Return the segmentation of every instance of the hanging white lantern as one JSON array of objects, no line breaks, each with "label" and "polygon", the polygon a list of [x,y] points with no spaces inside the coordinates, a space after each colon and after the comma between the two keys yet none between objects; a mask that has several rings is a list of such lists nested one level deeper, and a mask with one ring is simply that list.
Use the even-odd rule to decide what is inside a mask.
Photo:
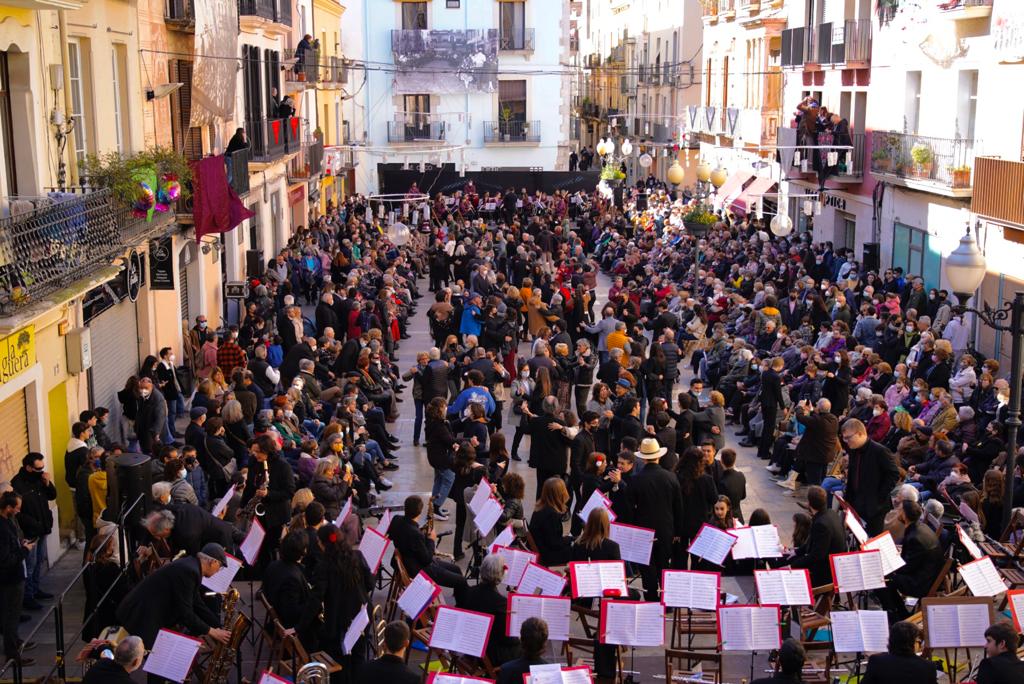
[{"label": "hanging white lantern", "polygon": [[645,169],[650,167],[653,163],[653,159],[650,154],[644,154],[640,156],[638,161],[640,166]]},{"label": "hanging white lantern", "polygon": [[628,138],[622,144],[621,151],[624,156],[628,156],[633,152],[633,147]]},{"label": "hanging white lantern", "polygon": [[762,220],[764,218],[763,211],[763,198],[758,197],[755,202],[755,216],[758,220]]},{"label": "hanging white lantern", "polygon": [[827,160],[828,166],[833,167],[838,164],[838,153],[834,151],[830,151],[827,156]]},{"label": "hanging white lantern", "polygon": [[813,203],[809,200],[804,200],[802,204],[803,213],[807,216],[811,216],[814,210]]},{"label": "hanging white lantern", "polygon": [[809,160],[803,159],[800,163],[800,168],[803,173],[809,172],[810,168]]},{"label": "hanging white lantern", "polygon": [[819,199],[814,202],[814,216],[820,216],[822,211],[823,205]]},{"label": "hanging white lantern", "polygon": [[793,222],[786,214],[778,214],[770,221],[770,229],[775,236],[784,237],[790,234],[793,229]]},{"label": "hanging white lantern", "polygon": [[794,151],[793,161],[793,165],[796,166],[800,165],[801,161],[801,155],[799,150],[795,150],[797,151]]}]

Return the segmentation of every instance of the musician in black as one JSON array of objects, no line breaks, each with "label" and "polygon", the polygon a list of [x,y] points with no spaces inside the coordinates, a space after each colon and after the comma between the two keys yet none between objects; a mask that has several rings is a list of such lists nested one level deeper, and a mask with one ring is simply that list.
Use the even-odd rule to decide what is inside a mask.
[{"label": "musician in black", "polygon": [[[252,512],[267,532],[257,565],[263,569],[272,558],[281,538],[282,529],[290,520],[291,499],[295,491],[295,478],[290,466],[281,456],[276,443],[271,436],[264,434],[251,439],[249,449],[252,460],[250,464],[242,497],[242,508],[250,507],[256,497],[258,501]],[[258,515],[262,509],[263,515]]]},{"label": "musician in black", "polygon": [[[319,611],[319,606],[312,606],[310,586],[304,574],[301,563],[307,552],[308,542],[306,530],[299,530],[288,533],[280,544],[279,559],[271,562],[264,573],[261,590],[266,600],[274,610],[283,627],[290,629],[298,627],[306,613],[312,610]],[[308,648],[315,650],[316,642],[308,632],[299,634],[300,640]]]},{"label": "musician in black", "polygon": [[384,654],[376,660],[365,664],[361,667],[355,680],[355,684],[378,684],[383,681],[392,684],[419,684],[422,678],[420,672],[406,664],[406,653],[410,643],[410,630],[407,624],[399,619],[386,625],[383,638]]},{"label": "musician in black", "polygon": [[219,544],[208,544],[194,556],[187,556],[162,567],[146,577],[131,591],[118,608],[117,616],[125,630],[142,638],[147,648],[151,648],[160,629],[182,627],[194,635],[208,635],[215,640],[226,642],[230,636],[230,631],[217,627],[221,620],[203,602],[201,591],[202,578],[211,577],[227,564],[224,550]]},{"label": "musician in black", "polygon": [[458,567],[453,563],[438,559],[434,557],[437,538],[433,531],[425,532],[421,530],[418,521],[423,511],[423,500],[419,497],[414,495],[406,498],[404,505],[404,515],[394,516],[388,530],[388,536],[392,539],[397,553],[401,558],[409,577],[415,577],[422,570],[440,586],[452,588],[457,604],[469,585]]}]

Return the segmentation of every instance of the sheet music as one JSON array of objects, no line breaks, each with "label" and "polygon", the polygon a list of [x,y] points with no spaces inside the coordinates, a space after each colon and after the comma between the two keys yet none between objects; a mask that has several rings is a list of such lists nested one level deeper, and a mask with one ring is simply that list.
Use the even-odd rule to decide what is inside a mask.
[{"label": "sheet music", "polygon": [[959,571],[973,596],[996,596],[1008,590],[991,558],[986,556],[980,559],[960,566]]},{"label": "sheet music", "polygon": [[334,521],[334,525],[339,528],[340,528],[351,512],[352,508],[352,497],[349,497],[346,501],[343,507]]},{"label": "sheet music", "polygon": [[481,510],[474,516],[474,522],[483,537],[489,534],[501,516],[503,509],[502,505],[494,498],[487,498],[481,506]]},{"label": "sheet music", "polygon": [[593,680],[590,668],[586,666],[580,666],[576,667],[561,667],[561,684],[592,684]]},{"label": "sheet music", "polygon": [[933,648],[978,647],[985,645],[984,631],[990,626],[989,613],[990,606],[986,604],[954,604],[950,605],[926,605],[927,633],[928,645]]},{"label": "sheet music", "polygon": [[686,608],[706,610],[715,610],[719,603],[719,590],[720,574],[697,571],[669,570],[663,572],[663,588],[662,601],[666,607]]},{"label": "sheet music", "polygon": [[442,672],[432,672],[427,680],[427,684],[462,684],[482,682],[490,684],[494,684],[494,680],[471,676]]},{"label": "sheet music", "polygon": [[861,552],[855,552],[844,554],[832,554],[831,558],[835,583],[837,592],[856,592],[884,587],[885,583],[881,556],[881,552],[876,550]]},{"label": "sheet music", "polygon": [[851,532],[859,544],[864,544],[868,539],[868,535],[865,529],[857,517],[850,511],[845,511],[844,516],[844,521],[846,526]]},{"label": "sheet music", "polygon": [[226,510],[231,500],[237,493],[234,487],[229,487],[228,490],[221,498],[214,507],[210,513],[215,517],[219,517],[221,513]]},{"label": "sheet music", "polygon": [[1007,593],[1007,596],[1014,622],[1018,631],[1021,631],[1024,626],[1024,590],[1014,590]]},{"label": "sheet music", "polygon": [[886,531],[879,535],[870,539],[862,545],[862,550],[877,550],[881,553],[883,573],[886,577],[893,572],[906,564],[897,548],[890,532]]},{"label": "sheet music", "polygon": [[239,548],[239,550],[248,565],[253,566],[258,556],[266,534],[265,530],[259,521],[260,520],[254,519],[248,533]]},{"label": "sheet music", "polygon": [[557,663],[552,664],[536,665],[531,665],[529,669],[530,684],[562,684],[562,666]]},{"label": "sheet music", "polygon": [[766,604],[808,606],[813,604],[813,599],[809,584],[809,575],[805,569],[783,570],[755,570],[754,575],[759,603]]},{"label": "sheet music", "polygon": [[268,671],[264,670],[261,675],[260,679],[258,680],[258,684],[290,684],[289,680],[280,677]]},{"label": "sheet music", "polygon": [[227,564],[211,577],[204,577],[201,582],[201,585],[214,592],[222,594],[228,591],[238,571],[242,566],[242,561],[230,554],[226,554]]},{"label": "sheet music", "polygon": [[620,546],[620,555],[623,560],[645,566],[649,564],[655,533],[653,529],[615,523],[611,523],[609,537]]},{"label": "sheet music", "polygon": [[486,650],[487,642],[493,620],[492,616],[457,609],[442,605],[438,610],[437,616],[430,638],[430,647],[444,649],[481,658]]},{"label": "sheet music", "polygon": [[664,607],[659,603],[613,601],[603,601],[602,606],[602,643],[632,646],[648,646],[655,647],[662,646],[664,642]]},{"label": "sheet music", "polygon": [[506,547],[511,545],[515,538],[515,533],[511,525],[509,523],[496,537],[490,547],[490,552],[495,553],[495,547],[501,546]]},{"label": "sheet music", "polygon": [[512,594],[509,598],[508,619],[506,627],[506,635],[512,637],[519,637],[522,623],[531,617],[543,618],[548,625],[549,639],[556,641],[567,641],[570,633],[571,611],[571,602],[570,598],[547,597]]},{"label": "sheet music", "polygon": [[418,618],[423,611],[441,590],[422,570],[410,583],[399,597],[397,604],[408,616],[414,620]]},{"label": "sheet music", "polygon": [[366,562],[372,574],[376,574],[379,569],[384,553],[390,543],[390,539],[371,528],[367,528],[359,544],[359,550]]},{"label": "sheet music", "polygon": [[367,610],[367,606],[364,604],[353,618],[343,637],[342,647],[345,654],[351,654],[357,642],[370,622],[369,614]]},{"label": "sheet music", "polygon": [[888,649],[887,644],[889,629],[887,612],[879,610],[864,611],[832,611],[830,615],[834,648],[837,653],[885,653]]},{"label": "sheet music", "polygon": [[480,508],[484,503],[490,499],[492,491],[490,484],[486,478],[483,478],[477,487],[473,496],[468,505],[469,509],[476,515],[479,515]]},{"label": "sheet music", "polygon": [[520,585],[523,574],[530,563],[534,562],[538,559],[537,554],[507,547],[500,547],[495,551],[504,558],[505,562],[509,569],[505,581],[506,585],[516,588]]},{"label": "sheet music", "polygon": [[162,628],[158,633],[150,653],[145,662],[143,668],[145,672],[177,682],[184,682],[187,678],[199,649],[202,644],[201,640]]},{"label": "sheet music", "polygon": [[705,524],[689,548],[690,553],[721,566],[738,539],[732,534]]},{"label": "sheet music", "polygon": [[589,597],[601,597],[606,589],[617,589],[623,597],[627,592],[625,580],[624,562],[618,561],[610,562],[573,562],[569,564],[570,574],[573,579],[573,590],[574,598]]},{"label": "sheet music", "polygon": [[617,519],[611,508],[610,501],[603,494],[600,490],[595,489],[587,501],[577,515],[586,523],[591,511],[595,508],[604,508],[607,510],[609,519],[612,523]]},{"label": "sheet music", "polygon": [[375,529],[382,533],[386,535],[392,520],[392,514],[390,509],[386,509]]},{"label": "sheet music", "polygon": [[524,594],[550,596],[559,596],[563,593],[566,582],[566,578],[558,573],[549,570],[531,561],[525,570],[518,586],[518,592]]},{"label": "sheet music", "polygon": [[973,559],[979,559],[985,555],[978,546],[963,529],[960,525],[956,525],[957,534],[960,542],[966,549]]},{"label": "sheet music", "polygon": [[731,551],[734,559],[757,558],[774,558],[783,556],[777,528],[773,525],[760,525],[735,528],[729,532],[736,536],[737,540]]}]

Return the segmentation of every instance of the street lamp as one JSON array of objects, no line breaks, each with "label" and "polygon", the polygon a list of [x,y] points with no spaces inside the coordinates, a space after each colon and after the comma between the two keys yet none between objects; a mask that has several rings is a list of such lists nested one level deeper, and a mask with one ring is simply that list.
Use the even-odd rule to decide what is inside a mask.
[{"label": "street lamp", "polygon": [[[698,204],[702,206],[712,193],[723,185],[727,177],[726,171],[721,167],[712,168],[706,161],[701,161],[696,168],[697,182],[697,192],[696,197]],[[686,231],[694,238],[694,279],[693,283],[695,292],[698,285],[699,273],[700,241],[707,233],[710,227],[706,224],[695,222],[685,222]],[[679,175],[682,176],[682,169],[679,169]]]},{"label": "street lamp", "polygon": [[972,312],[987,326],[997,331],[1010,333],[1011,339],[1011,362],[1010,395],[1006,425],[1007,433],[1007,454],[1003,501],[1002,528],[1006,528],[1009,524],[1012,512],[1017,450],[1017,437],[1021,422],[1022,337],[1024,337],[1024,291],[1016,292],[1014,300],[1006,303],[1001,309],[993,309],[984,303],[981,310],[967,307],[966,303],[981,284],[987,272],[986,261],[968,227],[958,246],[946,259],[945,272],[952,288],[960,303],[959,312]]}]

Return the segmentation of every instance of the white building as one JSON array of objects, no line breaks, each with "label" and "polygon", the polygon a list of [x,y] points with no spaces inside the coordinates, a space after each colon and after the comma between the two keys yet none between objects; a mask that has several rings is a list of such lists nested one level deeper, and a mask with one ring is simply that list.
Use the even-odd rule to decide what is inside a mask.
[{"label": "white building", "polygon": [[[348,3],[341,35],[347,57],[357,62],[349,79],[345,117],[356,142],[365,133],[365,146],[357,151],[356,192],[373,192],[379,188],[378,164],[454,164],[463,170],[519,169],[566,170],[571,136],[570,107],[574,79],[571,64],[570,4],[568,0],[526,1],[433,0],[428,2],[358,0]],[[497,62],[489,60],[488,40],[498,39]]]}]

